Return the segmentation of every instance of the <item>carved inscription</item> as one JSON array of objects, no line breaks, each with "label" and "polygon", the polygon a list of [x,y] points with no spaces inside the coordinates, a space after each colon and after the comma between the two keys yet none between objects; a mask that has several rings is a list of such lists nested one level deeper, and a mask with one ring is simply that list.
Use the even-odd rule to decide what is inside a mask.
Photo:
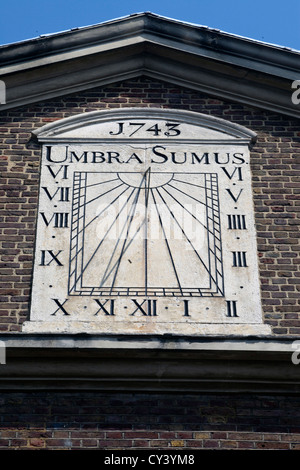
[{"label": "carved inscription", "polygon": [[44,324],[54,325],[54,331],[143,332],[159,332],[193,333],[201,332],[201,325],[212,325],[217,333],[222,325],[232,325],[261,324],[260,298],[250,171],[249,139],[241,141],[236,137],[196,123],[164,119],[162,110],[160,118],[152,118],[146,113],[142,119],[133,117],[103,122],[96,125],[68,129],[55,136],[44,137],[37,231],[36,252],[31,314],[31,326],[27,325],[29,332],[36,325],[42,332]]}]

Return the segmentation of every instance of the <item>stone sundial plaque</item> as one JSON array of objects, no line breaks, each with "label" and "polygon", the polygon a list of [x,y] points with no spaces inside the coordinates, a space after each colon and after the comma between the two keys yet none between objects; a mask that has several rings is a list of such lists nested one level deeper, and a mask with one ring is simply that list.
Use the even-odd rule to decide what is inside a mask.
[{"label": "stone sundial plaque", "polygon": [[30,321],[22,327],[25,332],[137,334],[222,335],[268,334],[269,329],[262,321],[249,151],[254,135],[251,131],[222,120],[189,112],[145,109],[129,109],[89,113],[46,125],[35,134],[43,145]]}]

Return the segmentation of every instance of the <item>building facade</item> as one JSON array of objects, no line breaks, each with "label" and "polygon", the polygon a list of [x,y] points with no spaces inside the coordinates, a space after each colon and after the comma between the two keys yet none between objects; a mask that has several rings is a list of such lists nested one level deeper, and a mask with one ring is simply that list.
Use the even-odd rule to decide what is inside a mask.
[{"label": "building facade", "polygon": [[[300,337],[299,264],[299,171],[300,137],[297,86],[300,75],[299,52],[144,13],[98,25],[1,47],[1,79],[5,86],[5,102],[0,105],[1,129],[1,342],[5,357],[0,367],[1,409],[0,449],[229,449],[300,449],[300,418],[298,342]],[[152,229],[160,234],[149,236]]]}]

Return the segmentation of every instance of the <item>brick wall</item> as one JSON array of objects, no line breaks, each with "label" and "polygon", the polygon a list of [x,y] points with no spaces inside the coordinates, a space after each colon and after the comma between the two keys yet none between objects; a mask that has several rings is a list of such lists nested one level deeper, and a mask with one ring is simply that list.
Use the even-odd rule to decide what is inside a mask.
[{"label": "brick wall", "polygon": [[3,395],[0,400],[1,423],[0,430],[0,450],[6,448],[59,449],[178,449],[267,449],[300,450],[300,397],[295,397],[291,400],[285,397],[252,396],[173,394],[149,394],[61,393],[40,393],[26,394],[22,393]]},{"label": "brick wall", "polygon": [[[145,78],[132,80],[6,111],[0,113],[0,154],[1,175],[0,198],[0,239],[1,273],[0,296],[0,332],[20,332],[22,324],[27,318],[32,273],[39,177],[40,147],[30,140],[31,132],[49,122],[80,113],[102,109],[124,107],[155,107],[184,109],[213,115],[245,126],[258,133],[258,141],[252,152],[253,189],[258,236],[258,248],[264,319],[272,327],[273,335],[297,335],[300,331],[299,211],[300,207],[300,129],[298,120],[238,104],[224,101],[190,90]],[[283,398],[245,398],[194,396],[182,400],[177,396],[103,396],[85,393],[60,396],[53,394],[3,395],[1,399],[3,410],[0,421],[1,447],[16,448],[30,447],[35,448],[143,447],[266,448],[298,449],[300,442],[300,424],[294,408],[300,402]],[[147,412],[144,416],[142,411],[146,406]]]}]

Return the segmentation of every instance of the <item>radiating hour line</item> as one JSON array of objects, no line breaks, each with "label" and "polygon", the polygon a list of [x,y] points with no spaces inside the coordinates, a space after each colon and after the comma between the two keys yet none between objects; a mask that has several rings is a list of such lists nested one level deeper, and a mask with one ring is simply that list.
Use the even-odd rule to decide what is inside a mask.
[{"label": "radiating hour line", "polygon": [[[119,238],[118,238],[113,250],[111,256],[104,273],[101,281],[99,287],[102,287],[105,282],[108,278],[112,272],[114,268],[110,270],[109,274],[107,276],[106,274],[109,268],[112,261],[117,248],[122,238],[121,238],[124,231],[127,225],[127,234],[129,230],[128,227],[128,220],[129,222],[129,227],[131,224],[136,207],[138,196],[139,198],[138,194],[136,194],[128,215],[119,234]],[[123,256],[125,252],[126,251],[124,247],[123,247],[121,251],[121,255],[119,256]],[[137,193],[139,190],[135,187],[133,191]],[[115,262],[114,267],[118,264],[120,257],[119,257],[117,262]],[[134,239],[136,235],[137,234],[135,234]]]},{"label": "radiating hour line", "polygon": [[[113,258],[113,256],[118,244],[119,244],[120,238],[119,239],[116,244],[114,250],[108,265],[102,279],[99,287],[102,287],[103,285],[109,277],[114,270],[118,263],[118,261],[117,260],[111,268],[109,272],[107,272],[110,264]],[[130,246],[142,228],[146,223],[147,219],[147,215],[146,213],[143,221],[138,228],[133,236],[132,236],[130,241],[127,240],[127,243],[122,251],[122,256],[123,256]],[[149,169],[145,172],[144,176],[146,177],[148,171],[148,187],[149,189],[150,180]],[[148,205],[148,195],[149,191],[146,193],[145,191],[146,201]],[[122,232],[122,234],[126,223],[126,221],[123,227]],[[145,177],[145,188],[147,184]],[[140,190],[142,185],[141,183],[140,188]],[[133,207],[132,205],[131,209],[131,211]],[[143,177],[142,182],[144,179]]]},{"label": "radiating hour line", "polygon": [[113,280],[111,287],[111,291],[113,289],[116,279],[117,275],[120,265],[124,252],[123,251],[127,241],[134,214],[136,209],[137,204],[141,189],[142,185],[143,185],[146,173],[145,173],[142,178],[141,183],[138,189],[137,188],[137,193],[134,204],[134,210],[132,215],[130,219],[129,225],[127,229],[126,237],[123,244],[121,251],[121,254],[119,258],[117,266],[115,272]]},{"label": "radiating hour line", "polygon": [[102,197],[107,194],[123,185],[125,183],[120,183],[119,185],[113,188],[112,188],[105,192],[100,194],[101,195],[98,195],[92,199],[86,202],[79,206],[80,208],[84,205],[88,205],[89,204],[95,200],[100,199],[100,197]]},{"label": "radiating hour line", "polygon": [[[130,242],[129,240],[126,246],[125,248],[124,246],[123,255],[124,255],[133,242],[135,238],[138,234],[142,228],[145,222],[145,219],[141,224],[136,231],[136,232],[133,237],[132,235]],[[103,284],[98,287],[103,287],[103,285],[109,277],[114,270],[118,262],[119,261],[116,261],[107,274],[105,278],[101,281],[102,283]]]},{"label": "radiating hour line", "polygon": [[173,178],[173,182],[174,181],[186,184],[190,186],[194,186],[199,188],[202,189],[207,189],[205,188],[207,187],[203,186],[193,183],[186,181],[181,180]]},{"label": "radiating hour line", "polygon": [[[164,237],[164,238],[168,251],[172,265],[175,276],[181,293],[182,295],[182,290],[180,282],[176,268],[175,264],[170,247],[168,242],[163,224],[161,217],[161,215],[158,209],[158,206],[155,199],[153,189],[151,189],[151,193],[154,201],[155,206],[158,216],[160,225],[163,231]],[[158,192],[158,190],[156,187],[156,192]]]},{"label": "radiating hour line", "polygon": [[148,207],[150,188],[151,167],[149,167],[145,174],[145,204],[144,219],[145,223],[144,234],[144,270],[145,290],[145,295],[147,295],[148,281]]},{"label": "radiating hour line", "polygon": [[[69,285],[72,277],[72,285],[68,292],[76,291],[80,295],[124,295],[122,289],[127,289],[127,295],[161,295],[202,296],[223,294],[217,283],[223,282],[222,263],[222,254],[219,224],[218,186],[212,187],[214,180],[208,180],[208,188],[206,174],[200,172],[199,184],[186,181],[180,179],[181,173],[173,174],[172,179],[163,185],[156,186],[149,167],[139,179],[134,187],[111,174],[101,173],[101,180],[105,177],[112,178],[105,181],[99,181],[88,185],[86,180],[74,181],[73,208],[72,212],[74,220],[72,227],[70,242],[70,264]],[[171,240],[167,235],[167,225],[164,210],[165,206],[183,235],[183,243],[188,243],[210,278],[210,289],[198,287],[196,291],[187,292],[187,288],[182,288],[181,281],[180,266],[176,266],[176,254],[173,250]],[[150,254],[148,236],[151,222],[160,228],[164,238],[161,242],[166,261],[171,260],[170,275],[163,286],[155,288],[148,286],[148,258]],[[124,256],[132,245],[134,247],[137,242],[140,249],[142,241],[135,241],[142,229],[144,237],[144,275],[143,284],[138,287],[118,287],[119,273],[124,264]],[[85,236],[85,230],[100,217],[110,207],[117,208],[118,201],[124,194],[126,200],[120,209],[121,199],[118,207],[118,211],[110,225],[96,247],[92,244],[89,248],[90,253],[86,253],[87,259],[84,266],[84,258],[85,246],[89,241]],[[179,207],[184,209],[184,214],[188,214],[187,219],[190,223],[194,220],[204,229],[207,235],[208,245],[204,252],[195,247],[190,230],[186,231],[184,224],[178,214]],[[93,267],[98,259],[98,250],[102,255],[105,251],[107,260],[100,270],[101,279],[96,284],[100,287],[92,287],[82,286],[84,274],[93,260]],[[106,207],[89,221],[86,220],[86,206],[103,197]],[[199,215],[188,209],[188,202],[185,197],[195,201],[205,207],[206,213]],[[141,200],[144,207],[144,220],[139,222],[138,229],[134,223],[137,208]],[[109,234],[115,225],[118,230],[118,236],[108,242]],[[122,216],[122,227],[116,226],[126,206],[129,210],[125,215],[126,221]],[[207,266],[207,255],[209,264],[213,254],[214,260],[213,265]],[[97,187],[93,194],[89,193],[88,188]],[[140,277],[136,271],[136,280],[138,285]],[[106,183],[110,185],[108,190],[104,191]],[[149,220],[149,214],[153,214],[154,219]],[[215,285],[216,292],[210,292]],[[214,245],[210,247],[210,241],[214,241]],[[88,195],[93,198],[87,202]],[[103,191],[93,197],[99,190]],[[117,190],[118,196],[112,193]],[[108,252],[106,243],[109,243]],[[107,203],[109,199],[113,200]]]},{"label": "radiating hour line", "polygon": [[135,188],[131,193],[128,199],[124,203],[118,214],[117,213],[116,217],[106,232],[104,236],[100,242],[97,246],[90,258],[82,270],[82,272],[76,281],[77,283],[79,279],[81,279],[85,271],[92,260],[110,231],[113,226],[116,222],[122,211],[123,211],[127,204],[133,192],[135,192]]},{"label": "radiating hour line", "polygon": [[120,179],[118,178],[113,178],[115,179],[107,180],[91,184],[86,186],[86,188],[89,188],[95,186],[104,184],[110,182],[117,181]]},{"label": "radiating hour line", "polygon": [[198,199],[183,191],[178,188],[177,188],[169,183],[168,186],[169,186],[184,194],[190,198],[193,199],[199,203],[205,206],[207,205],[202,201],[201,201]]},{"label": "radiating hour line", "polygon": [[166,206],[171,215],[179,227],[189,244],[192,246],[193,250],[203,265],[205,269],[212,278],[216,285],[216,282],[209,271],[209,270],[199,254],[193,245],[191,241],[186,234],[182,227],[173,213],[166,202],[158,189],[157,190],[157,191],[160,196],[162,200]]},{"label": "radiating hour line", "polygon": [[[102,215],[103,211],[104,212],[118,200],[125,192],[129,191],[130,188],[127,185],[126,187],[114,200],[107,204],[107,206],[98,214],[81,229],[78,233],[79,234],[84,230],[93,222]],[[128,198],[127,201],[128,202],[132,195],[134,191],[134,189],[133,189]]]},{"label": "radiating hour line", "polygon": [[[207,226],[202,222],[193,214],[179,201],[175,198],[175,196],[170,193],[165,187],[162,187],[163,190],[171,197],[187,212],[201,225],[203,226],[203,228],[213,235],[215,236]],[[219,241],[221,240],[216,237],[218,240]]]}]

